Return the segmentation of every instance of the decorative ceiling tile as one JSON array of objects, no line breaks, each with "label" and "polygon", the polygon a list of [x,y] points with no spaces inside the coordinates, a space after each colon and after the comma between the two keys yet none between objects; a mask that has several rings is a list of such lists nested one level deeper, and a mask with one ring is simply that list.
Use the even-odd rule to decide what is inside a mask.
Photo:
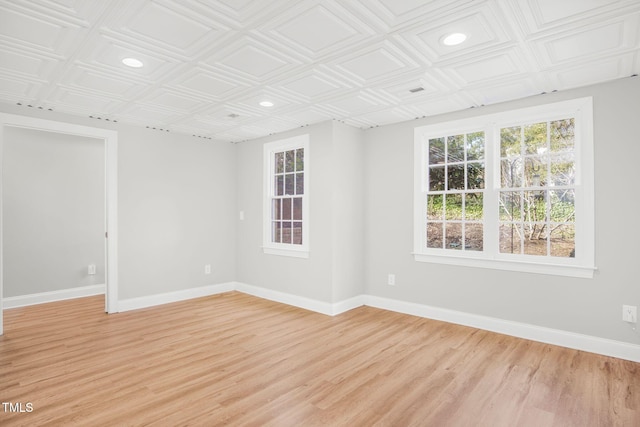
[{"label": "decorative ceiling tile", "polygon": [[128,28],[137,33],[160,43],[164,43],[176,49],[187,49],[198,42],[206,35],[211,32],[216,32],[216,29],[202,24],[162,5],[155,2],[150,2],[145,4],[132,18],[128,23]]},{"label": "decorative ceiling tile", "polygon": [[587,70],[583,65],[577,65],[570,68],[561,68],[554,70],[550,70],[548,73],[555,87],[570,88],[588,85],[603,81],[606,81],[628,77],[638,72],[634,70],[634,55],[628,54],[629,55],[602,59],[603,60],[590,64]]},{"label": "decorative ceiling tile", "polygon": [[75,113],[79,113],[85,117],[91,114],[109,114],[117,103],[114,99],[94,93],[86,93],[75,88],[59,87],[51,97],[53,103],[56,107],[56,111],[66,111]]},{"label": "decorative ceiling tile", "polygon": [[539,94],[545,91],[543,87],[529,77],[516,77],[518,78],[507,79],[500,81],[495,81],[490,85],[480,85],[475,88],[469,88],[467,91],[469,97],[473,99],[476,106],[488,105],[526,97]]},{"label": "decorative ceiling tile", "polygon": [[433,0],[429,1],[417,0],[360,0],[356,7],[364,14],[372,13],[379,17],[384,23],[384,29],[388,31],[392,31],[404,25],[408,25],[417,22],[426,22],[433,21],[442,16],[454,10],[468,6],[471,0]]},{"label": "decorative ceiling tile", "polygon": [[[236,105],[248,110],[254,111],[256,115],[265,116],[274,116],[277,112],[286,111],[289,109],[295,108],[305,101],[293,98],[292,96],[272,88],[265,88],[258,91],[254,91],[250,94],[242,98],[238,98],[237,101],[232,103],[232,105]],[[265,101],[271,102],[273,106],[265,106],[259,105]]]},{"label": "decorative ceiling tile", "polygon": [[362,91],[355,91],[346,96],[327,101],[321,104],[321,106],[335,113],[335,118],[341,118],[352,115],[359,115],[365,112],[376,110],[386,106],[384,104],[370,95]]},{"label": "decorative ceiling tile", "polygon": [[[491,51],[513,41],[508,32],[503,26],[501,17],[494,9],[494,3],[483,2],[466,9],[461,14],[449,17],[444,20],[415,27],[406,32],[400,32],[399,35],[413,45],[418,51],[422,52],[427,60],[435,63],[455,57],[465,55],[479,55],[484,51]],[[444,37],[454,33],[464,33],[468,38],[463,43],[455,46],[448,46],[443,43]]]},{"label": "decorative ceiling tile", "polygon": [[36,92],[40,85],[30,81],[22,79],[0,75],[0,95],[4,100],[12,103],[16,101],[28,101],[34,99]]},{"label": "decorative ceiling tile", "polygon": [[374,31],[360,19],[342,6],[338,1],[328,1],[321,4],[314,4],[310,2],[300,2],[294,7],[278,15],[276,19],[269,22],[264,26],[263,30],[268,32],[269,36],[279,41],[291,49],[290,55],[302,55],[306,58],[316,59],[324,55],[331,55],[340,50],[361,42],[375,35]]},{"label": "decorative ceiling tile", "polygon": [[491,80],[508,78],[520,74],[525,74],[530,71],[525,62],[520,59],[516,51],[510,50],[501,53],[476,57],[470,60],[465,58],[464,62],[458,62],[441,68],[450,76],[460,79],[459,87],[471,85],[475,85],[481,82],[490,82]]},{"label": "decorative ceiling tile", "polygon": [[312,8],[299,15],[293,17],[287,22],[280,26],[276,31],[297,44],[307,49],[311,52],[315,54],[328,47],[342,42],[357,33],[354,29],[324,7],[320,5],[317,5]]},{"label": "decorative ceiling tile", "polygon": [[612,3],[608,1],[596,0],[567,0],[563,1],[551,0],[530,0],[529,3],[535,12],[534,17],[538,19],[538,25],[543,26],[565,20],[570,17],[578,15],[582,15]]},{"label": "decorative ceiling tile", "polygon": [[37,16],[31,16],[28,14],[13,10],[0,6],[0,35],[7,37],[10,40],[20,44],[29,44],[45,51],[55,52],[57,44],[65,28],[58,23],[48,21]]},{"label": "decorative ceiling tile", "polygon": [[218,74],[202,69],[196,69],[171,81],[168,85],[180,89],[185,89],[189,91],[194,95],[212,99],[221,99],[233,92],[238,90],[242,86],[235,82]]},{"label": "decorative ceiling tile", "polygon": [[274,10],[278,12],[289,10],[291,6],[287,4],[287,0],[272,0],[268,1],[244,0],[218,0],[215,2],[200,0],[198,5],[209,10],[211,14],[222,18],[223,17],[231,21],[234,27],[241,27],[261,23],[263,18],[270,15]]},{"label": "decorative ceiling tile", "polygon": [[251,109],[251,110],[240,108],[236,105],[213,105],[210,109],[203,111],[197,115],[198,120],[209,122],[222,123],[227,123],[232,126],[236,126],[242,124],[260,117],[260,114]]},{"label": "decorative ceiling tile", "polygon": [[411,103],[416,102],[430,96],[434,96],[439,93],[450,92],[452,83],[444,85],[440,82],[443,78],[438,70],[432,69],[426,72],[420,71],[411,75],[402,76],[402,78],[383,85],[371,88],[373,92],[378,93],[380,98],[388,100],[394,103]]},{"label": "decorative ceiling tile", "polygon": [[110,96],[118,96],[123,97],[132,96],[139,92],[142,88],[140,84],[129,80],[119,79],[109,75],[96,72],[80,67],[75,67],[72,72],[68,74],[62,82],[63,85],[80,88],[90,93],[103,94]]},{"label": "decorative ceiling tile", "polygon": [[624,49],[625,45],[631,45],[632,41],[627,42],[625,39],[629,39],[634,36],[631,34],[626,34],[626,28],[625,21],[619,21],[580,30],[569,34],[556,35],[536,41],[536,46],[542,51],[541,56],[546,62],[549,67],[559,63],[573,61],[587,57],[600,56],[609,54],[617,50]]},{"label": "decorative ceiling tile", "polygon": [[163,90],[145,100],[145,101],[164,108],[183,112],[184,113],[195,110],[204,102],[201,100],[191,98],[182,94],[175,93],[172,91]]},{"label": "decorative ceiling tile", "polygon": [[254,37],[244,37],[227,47],[217,52],[211,57],[204,62],[212,67],[223,68],[228,72],[246,79],[250,79],[257,84],[263,82],[268,78],[291,69],[297,64],[297,61],[285,56],[280,52],[273,48],[259,41]]},{"label": "decorative ceiling tile", "polygon": [[46,66],[50,63],[55,61],[47,60],[46,58],[6,49],[6,50],[0,52],[0,68],[7,72],[36,77],[41,77]]},{"label": "decorative ceiling tile", "polygon": [[414,70],[418,67],[417,63],[404,54],[398,47],[389,42],[385,42],[378,46],[350,54],[339,59],[336,62],[335,68],[346,73],[353,78],[356,83],[366,85],[375,83],[396,77],[400,75]]},{"label": "decorative ceiling tile", "polygon": [[295,96],[309,100],[332,95],[338,93],[346,88],[344,86],[319,72],[313,72],[303,75],[294,77],[288,81],[282,83],[281,87],[289,91]]},{"label": "decorative ceiling tile", "polygon": [[635,0],[610,1],[606,0],[530,0],[518,5],[515,11],[522,17],[523,27],[528,34],[533,34],[553,30],[562,31],[582,25],[586,22],[593,23],[602,22],[604,17],[624,16],[636,12],[640,9],[640,4]]},{"label": "decorative ceiling tile", "polygon": [[221,63],[230,67],[235,70],[248,74],[258,79],[286,65],[286,62],[276,57],[265,52],[256,46],[244,46],[220,61]]},{"label": "decorative ceiling tile", "polygon": [[[116,73],[124,78],[136,81],[148,81],[148,79],[156,80],[170,72],[178,63],[178,61],[167,56],[161,55],[138,46],[132,45],[124,41],[113,38],[113,33],[107,35],[103,32],[102,36],[97,36],[91,43],[90,48],[86,48],[78,51],[78,61],[85,64],[92,64],[96,66],[103,67],[104,72],[111,72]],[[131,57],[138,59],[145,65],[141,68],[130,68],[123,64],[122,60]]]},{"label": "decorative ceiling tile", "polygon": [[[640,2],[636,0],[538,0],[507,1],[473,0],[216,0],[139,0],[133,1],[19,0],[0,2],[0,102],[25,102],[72,114],[118,117],[118,121],[186,132],[213,139],[242,140],[331,119],[361,127],[366,127],[469,108],[544,92],[603,82],[640,73]],[[442,45],[442,37],[456,30],[469,36],[460,46]],[[126,57],[139,58],[145,66],[133,70],[120,62]],[[266,109],[257,104],[266,97],[276,105]]]},{"label": "decorative ceiling tile", "polygon": [[423,0],[377,0],[395,16],[399,16],[404,15],[408,13],[416,14],[418,13],[427,6]]}]

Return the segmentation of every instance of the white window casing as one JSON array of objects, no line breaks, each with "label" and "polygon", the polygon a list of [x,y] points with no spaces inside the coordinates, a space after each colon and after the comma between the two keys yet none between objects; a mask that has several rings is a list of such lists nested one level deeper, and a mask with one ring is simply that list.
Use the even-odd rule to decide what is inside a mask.
[{"label": "white window casing", "polygon": [[[414,257],[416,261],[578,277],[592,278],[595,267],[595,257],[593,125],[592,97],[583,98],[414,128]],[[441,238],[443,247],[433,247],[440,243],[427,243],[427,222],[433,225],[434,221],[427,218],[427,195],[435,193],[428,186],[429,162],[429,141],[445,137],[465,135],[474,132],[484,132],[484,158],[485,164],[484,189],[480,191],[482,195],[482,229],[483,237],[481,250],[468,250],[463,237],[462,248],[448,249],[445,237]],[[556,189],[551,182],[551,172],[545,186],[531,188],[522,183],[519,188],[501,187],[501,129],[547,122],[547,141],[551,122],[569,118],[574,121],[574,145],[571,152],[575,169],[570,188]],[[525,193],[541,193],[547,209],[547,217],[539,224],[543,230],[547,225],[547,255],[529,255],[525,253],[501,253],[499,238],[501,217],[499,206],[501,193],[506,194]],[[552,206],[550,194],[566,190],[575,195],[573,202],[575,211],[568,229],[575,229],[574,250],[572,256],[551,256],[551,224],[558,228],[564,225],[553,222],[549,213]],[[554,154],[550,151],[538,157],[546,159],[550,171]],[[537,155],[522,154],[520,170],[525,170],[527,160]],[[439,193],[447,195],[470,190],[451,190],[447,188]],[[443,216],[443,232],[446,236],[447,218]],[[465,150],[465,180],[468,175]],[[523,246],[527,245],[523,234],[520,238]],[[526,223],[523,213],[519,226]],[[511,228],[518,226],[511,217]],[[458,223],[466,224],[464,217]]]},{"label": "white window casing", "polygon": [[263,187],[263,250],[266,254],[305,258],[309,258],[309,196],[310,164],[309,135],[306,134],[264,144],[263,161],[264,180]]}]

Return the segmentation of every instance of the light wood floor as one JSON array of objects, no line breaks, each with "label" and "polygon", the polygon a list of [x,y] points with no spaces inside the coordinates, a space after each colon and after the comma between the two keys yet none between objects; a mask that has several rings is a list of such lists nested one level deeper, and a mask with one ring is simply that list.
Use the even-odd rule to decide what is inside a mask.
[{"label": "light wood floor", "polygon": [[33,412],[5,413],[0,406],[0,426],[96,426],[145,425],[172,426],[374,426],[640,426],[640,364],[524,340],[470,328],[364,307],[333,318],[233,292],[225,294],[113,315],[103,314],[103,298],[93,297],[5,311],[5,335],[0,338],[0,401],[32,403]]}]

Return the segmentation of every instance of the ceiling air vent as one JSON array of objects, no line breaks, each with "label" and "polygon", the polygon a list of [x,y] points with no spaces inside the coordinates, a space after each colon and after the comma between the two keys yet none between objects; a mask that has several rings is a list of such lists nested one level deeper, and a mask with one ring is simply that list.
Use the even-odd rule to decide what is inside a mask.
[{"label": "ceiling air vent", "polygon": [[417,88],[410,89],[409,92],[414,93],[416,93],[424,90],[424,88],[422,87],[415,87]]}]

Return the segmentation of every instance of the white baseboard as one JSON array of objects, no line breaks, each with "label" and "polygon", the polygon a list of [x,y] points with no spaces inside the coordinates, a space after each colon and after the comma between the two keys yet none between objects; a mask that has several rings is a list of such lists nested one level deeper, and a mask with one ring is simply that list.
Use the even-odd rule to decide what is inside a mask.
[{"label": "white baseboard", "polygon": [[476,328],[521,338],[632,361],[640,363],[640,345],[574,333],[570,332],[463,312],[397,300],[368,295],[360,295],[334,304],[238,282],[228,282],[228,283],[120,301],[119,306],[120,311],[125,311],[215,294],[234,290],[261,298],[332,316],[340,314],[363,305],[387,310]]},{"label": "white baseboard", "polygon": [[324,302],[308,298],[260,287],[238,282],[237,281],[236,286],[237,291],[265,299],[297,307],[327,315],[333,315],[333,307],[331,303]]},{"label": "white baseboard", "polygon": [[105,294],[106,288],[105,284],[99,284],[97,285],[93,285],[46,292],[33,294],[2,298],[2,303],[3,309],[8,309],[21,307],[58,301]]},{"label": "white baseboard", "polygon": [[[632,361],[640,363],[640,345],[591,336],[468,313],[409,302],[368,295],[361,295],[335,303],[330,303],[238,282],[228,282],[219,284],[118,301],[118,311],[127,311],[232,291],[239,291],[250,295],[332,316],[340,314],[363,305],[411,315],[463,325],[521,338]],[[105,284],[13,297],[3,298],[3,305],[5,309],[101,294],[105,294]]]},{"label": "white baseboard", "polygon": [[151,307],[153,306],[175,302],[217,294],[232,291],[236,289],[236,282],[227,282],[225,283],[217,284],[171,292],[166,293],[128,299],[118,301],[117,311],[121,312]]},{"label": "white baseboard", "polygon": [[236,287],[237,291],[265,299],[297,307],[327,315],[334,316],[358,307],[364,305],[364,296],[360,295],[337,303],[329,303],[272,290],[243,283],[237,282]]},{"label": "white baseboard", "polygon": [[640,362],[640,345],[607,339],[560,330],[511,321],[457,311],[402,301],[367,295],[364,297],[365,305],[378,308],[467,326],[521,338],[618,358],[636,362]]},{"label": "white baseboard", "polygon": [[360,295],[355,297],[332,304],[332,311],[331,315],[338,315],[356,308],[365,305],[366,297],[365,295]]}]

